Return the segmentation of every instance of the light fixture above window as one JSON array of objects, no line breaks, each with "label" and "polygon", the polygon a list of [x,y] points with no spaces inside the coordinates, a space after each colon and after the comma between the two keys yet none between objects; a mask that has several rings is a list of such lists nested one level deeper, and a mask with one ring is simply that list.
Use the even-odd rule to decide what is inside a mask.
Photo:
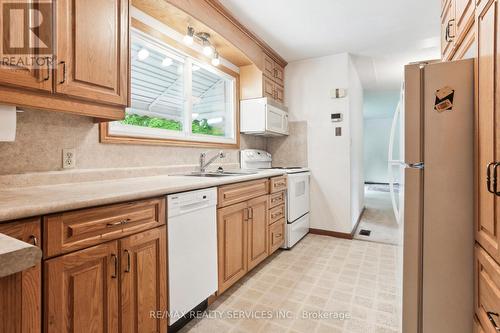
[{"label": "light fixture above window", "polygon": [[220,60],[219,55],[215,47],[210,41],[211,37],[209,33],[203,32],[195,32],[194,27],[188,26],[186,35],[184,37],[184,42],[188,45],[192,45],[194,40],[198,41],[202,44],[203,48],[203,54],[208,57],[212,57],[212,65],[217,66],[220,64]]}]

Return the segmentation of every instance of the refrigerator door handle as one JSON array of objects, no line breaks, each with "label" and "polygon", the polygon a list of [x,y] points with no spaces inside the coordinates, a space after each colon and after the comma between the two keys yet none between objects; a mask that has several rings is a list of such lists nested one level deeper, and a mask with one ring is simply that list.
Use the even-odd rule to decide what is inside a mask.
[{"label": "refrigerator door handle", "polygon": [[425,165],[424,162],[419,162],[415,163],[406,163],[405,166],[406,168],[411,169],[424,169]]}]

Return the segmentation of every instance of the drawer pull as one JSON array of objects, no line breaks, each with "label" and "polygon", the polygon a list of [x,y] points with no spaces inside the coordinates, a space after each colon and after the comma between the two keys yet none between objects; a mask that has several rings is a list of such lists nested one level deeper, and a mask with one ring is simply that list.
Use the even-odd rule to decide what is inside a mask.
[{"label": "drawer pull", "polygon": [[500,332],[500,328],[496,323],[493,317],[493,316],[498,317],[499,317],[499,314],[497,313],[491,312],[487,312],[488,319],[495,329],[495,331]]},{"label": "drawer pull", "polygon": [[131,263],[130,252],[128,250],[124,250],[124,252],[127,256],[127,268],[126,266],[125,272],[129,273],[131,270]]},{"label": "drawer pull", "polygon": [[38,238],[34,235],[30,235],[29,238],[32,244],[32,245],[37,246],[38,246]]},{"label": "drawer pull", "polygon": [[107,223],[107,227],[112,227],[120,225],[123,225],[128,223],[131,222],[131,219],[124,219],[126,220],[122,220],[117,222],[111,223]]},{"label": "drawer pull", "polygon": [[275,235],[277,239],[278,238],[281,238],[282,236],[282,234],[280,233]]},{"label": "drawer pull", "polygon": [[115,254],[111,254],[111,257],[114,262],[114,271],[112,275],[111,274],[111,278],[117,278],[118,268],[118,259],[116,255]]},{"label": "drawer pull", "polygon": [[282,198],[280,197],[275,198],[271,199],[272,204],[273,203],[277,202],[282,201]]},{"label": "drawer pull", "polygon": [[279,213],[271,214],[271,218],[273,219],[277,217],[282,216],[282,214],[280,211]]}]

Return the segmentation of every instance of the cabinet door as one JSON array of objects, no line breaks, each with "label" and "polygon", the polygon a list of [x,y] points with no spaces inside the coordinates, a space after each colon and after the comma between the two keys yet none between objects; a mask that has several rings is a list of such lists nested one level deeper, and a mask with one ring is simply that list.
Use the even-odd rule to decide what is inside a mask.
[{"label": "cabinet door", "polygon": [[[0,278],[0,332],[4,333],[34,333],[41,332],[41,264],[34,267],[12,275]],[[38,246],[40,238],[40,219],[28,220],[5,224],[0,224],[0,233],[5,234],[9,236]]]},{"label": "cabinet door", "polygon": [[283,86],[284,84],[284,68],[277,64],[275,64],[274,74],[275,80],[279,85]]},{"label": "cabinet door", "polygon": [[247,203],[245,202],[223,208],[218,210],[218,282],[219,294],[226,290],[247,273],[247,248],[248,212]]},{"label": "cabinet door", "polygon": [[274,78],[275,76],[275,64],[274,60],[265,54],[264,55],[264,75],[265,75],[269,78]]},{"label": "cabinet door", "polygon": [[455,31],[456,24],[454,18],[454,5],[455,1],[449,1],[442,15],[441,20],[441,52],[443,60],[449,60],[454,45]]},{"label": "cabinet door", "polygon": [[270,97],[268,98],[274,99],[275,97],[275,83],[270,79],[265,76],[263,76],[263,93],[264,97]]},{"label": "cabinet door", "polygon": [[266,195],[248,201],[249,210],[248,231],[248,270],[250,270],[264,260],[268,255],[268,225],[267,221],[268,211],[268,196]]},{"label": "cabinet door", "polygon": [[279,103],[283,104],[284,102],[284,88],[279,85],[275,85],[275,95],[274,99]]},{"label": "cabinet door", "polygon": [[455,15],[456,29],[457,37],[461,40],[462,34],[466,32],[471,25],[474,16],[475,2],[474,0],[455,0]]},{"label": "cabinet door", "polygon": [[115,241],[93,247],[46,261],[44,265],[44,272],[45,332],[50,333],[87,333],[91,332],[95,333],[104,332],[109,333],[118,332],[119,309],[118,304],[118,284],[119,270],[118,245]]},{"label": "cabinet door", "polygon": [[128,24],[129,0],[88,0],[82,1],[58,0],[56,4],[57,10],[57,28],[56,26],[58,68],[57,73],[56,92],[76,97],[107,103],[122,105],[127,105],[128,49]]},{"label": "cabinet door", "polygon": [[499,245],[499,228],[498,224],[500,211],[497,209],[499,197],[489,191],[492,187],[491,183],[489,190],[487,185],[488,165],[495,161],[500,162],[500,152],[496,146],[500,139],[495,137],[495,131],[500,136],[500,131],[495,129],[495,119],[498,115],[498,107],[495,101],[498,96],[497,84],[498,80],[497,63],[499,56],[497,48],[498,38],[498,1],[484,2],[485,6],[477,9],[478,56],[477,85],[478,93],[476,119],[477,145],[478,178],[477,217],[476,238],[483,247],[498,261],[500,260]]},{"label": "cabinet door", "polygon": [[[38,26],[36,33],[29,41],[23,29],[23,24],[18,28],[14,27],[9,33],[10,39],[3,41],[8,45],[12,44],[17,48],[9,50],[0,47],[2,58],[7,59],[13,56],[15,60],[11,63],[4,61],[0,61],[0,84],[48,91],[52,91],[52,75],[50,65],[51,52],[50,48],[52,43],[52,25],[51,4],[33,4],[34,0],[29,0],[19,4],[10,4],[5,1],[1,1],[0,12],[0,17],[4,18],[9,14],[4,12],[11,6],[20,10],[27,8],[23,4],[31,4],[37,11],[21,12],[23,18],[32,21],[31,26]],[[36,41],[39,40],[49,48],[45,55],[38,51],[32,46],[41,45]],[[40,66],[32,67],[28,65],[22,65],[22,63],[31,62],[32,56]],[[42,24],[38,25],[38,16],[31,15],[35,13],[40,13],[43,15],[42,20]],[[0,30],[3,35],[7,36],[7,31],[3,31],[4,26],[0,26]],[[10,15],[11,22],[15,22],[15,16]]]},{"label": "cabinet door", "polygon": [[120,240],[121,266],[121,325],[123,333],[132,332],[136,333],[147,332],[167,332],[167,316],[151,316],[152,311],[165,314],[167,310],[167,262],[166,227],[164,226],[130,236]]}]

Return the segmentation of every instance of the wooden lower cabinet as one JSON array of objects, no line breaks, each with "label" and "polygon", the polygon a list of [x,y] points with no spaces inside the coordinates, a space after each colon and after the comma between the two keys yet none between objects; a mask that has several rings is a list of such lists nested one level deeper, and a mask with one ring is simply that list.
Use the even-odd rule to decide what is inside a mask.
[{"label": "wooden lower cabinet", "polygon": [[494,332],[500,330],[500,273],[500,266],[483,248],[476,244],[475,253],[475,271],[475,281],[476,289],[475,312],[482,327],[488,332]]},{"label": "wooden lower cabinet", "polygon": [[267,220],[268,208],[268,197],[267,195],[248,201],[249,210],[248,231],[248,270],[250,270],[256,266],[265,259],[268,257],[268,224]]},{"label": "wooden lower cabinet", "polygon": [[53,259],[47,260],[44,265],[45,275],[44,297],[45,301],[45,325],[47,333],[79,332],[83,333],[92,332],[118,332],[119,326],[119,274],[118,241],[113,241]]},{"label": "wooden lower cabinet", "polygon": [[166,332],[167,320],[155,319],[149,316],[151,311],[166,311],[166,284],[166,230],[164,226],[118,240],[109,242],[45,261],[44,271],[45,333],[80,332],[85,333],[94,332]]},{"label": "wooden lower cabinet", "polygon": [[[37,333],[41,332],[41,324],[42,320],[41,307],[41,264],[19,273],[0,278],[0,333]],[[4,234],[23,241],[39,245],[41,233],[40,229],[40,219],[35,219],[37,218],[9,223],[0,224],[0,233]]]},{"label": "wooden lower cabinet", "polygon": [[133,235],[121,240],[120,239],[121,267],[121,333],[133,333],[152,332],[165,333],[167,328],[167,318],[160,319],[151,315],[151,311],[164,313],[167,309],[167,263],[166,226]]},{"label": "wooden lower cabinet", "polygon": [[226,207],[218,210],[218,227],[217,225],[218,235],[218,293],[220,294],[226,290],[247,273],[248,269],[247,253],[248,249],[247,245],[248,241],[247,237],[248,231],[248,206],[246,202],[241,203]]},{"label": "wooden lower cabinet", "polygon": [[283,245],[285,238],[284,240],[285,232],[285,220],[283,219],[281,220],[276,222],[272,224],[269,228],[269,254],[273,253]]}]

